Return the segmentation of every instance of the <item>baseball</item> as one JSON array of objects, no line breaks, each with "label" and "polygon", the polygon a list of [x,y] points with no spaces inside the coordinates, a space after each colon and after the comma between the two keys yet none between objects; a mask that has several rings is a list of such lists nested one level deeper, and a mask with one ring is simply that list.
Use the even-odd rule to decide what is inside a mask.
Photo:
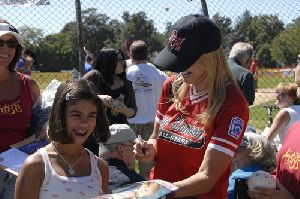
[{"label": "baseball", "polygon": [[256,187],[271,188],[276,189],[276,181],[274,177],[269,173],[262,170],[260,170],[255,172],[249,177],[248,182],[248,187],[250,191],[254,191],[255,186]]}]

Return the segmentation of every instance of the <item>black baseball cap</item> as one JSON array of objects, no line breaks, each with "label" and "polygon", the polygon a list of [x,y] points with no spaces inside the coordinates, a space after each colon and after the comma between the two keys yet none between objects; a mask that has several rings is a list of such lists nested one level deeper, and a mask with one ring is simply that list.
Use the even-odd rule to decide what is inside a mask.
[{"label": "black baseball cap", "polygon": [[191,66],[201,55],[218,49],[221,45],[221,34],[219,29],[208,17],[201,15],[197,14],[191,15],[193,14],[180,18],[174,25],[171,30],[167,46],[158,54],[154,61],[154,65],[158,68],[162,70],[166,70],[174,72],[181,72],[185,70]]}]

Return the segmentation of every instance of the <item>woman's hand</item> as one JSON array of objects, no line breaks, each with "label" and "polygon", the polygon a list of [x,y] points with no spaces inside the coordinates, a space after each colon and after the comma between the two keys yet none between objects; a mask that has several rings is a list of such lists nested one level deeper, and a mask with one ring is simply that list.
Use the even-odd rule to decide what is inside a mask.
[{"label": "woman's hand", "polygon": [[277,189],[263,188],[258,187],[253,191],[249,191],[248,194],[252,199],[295,199],[293,195],[280,183],[278,179],[276,179],[276,183]]},{"label": "woman's hand", "polygon": [[136,141],[136,144],[134,145],[134,149],[133,151],[136,159],[142,162],[150,162],[154,160],[156,155],[156,150],[153,143],[147,143],[147,142],[143,140],[141,141]]},{"label": "woman's hand", "polygon": [[112,104],[114,100],[111,96],[107,95],[98,95],[99,99],[100,98],[104,105],[110,108],[112,107]]},{"label": "woman's hand", "polygon": [[121,102],[117,100],[113,100],[111,107],[112,111],[123,114],[124,115],[128,118],[132,117],[135,113],[134,109],[132,108],[127,107],[126,105]]}]

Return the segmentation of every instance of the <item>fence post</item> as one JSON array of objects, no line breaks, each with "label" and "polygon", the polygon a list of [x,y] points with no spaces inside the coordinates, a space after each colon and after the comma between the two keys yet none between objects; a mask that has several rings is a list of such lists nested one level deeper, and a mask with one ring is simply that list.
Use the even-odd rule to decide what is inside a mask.
[{"label": "fence post", "polygon": [[203,14],[208,17],[209,17],[208,12],[207,5],[205,0],[201,0],[202,10]]},{"label": "fence post", "polygon": [[84,57],[83,42],[82,25],[81,8],[81,4],[80,0],[75,0],[76,12],[76,19],[77,29],[78,43],[79,61],[79,66],[78,68],[81,76],[84,75]]}]

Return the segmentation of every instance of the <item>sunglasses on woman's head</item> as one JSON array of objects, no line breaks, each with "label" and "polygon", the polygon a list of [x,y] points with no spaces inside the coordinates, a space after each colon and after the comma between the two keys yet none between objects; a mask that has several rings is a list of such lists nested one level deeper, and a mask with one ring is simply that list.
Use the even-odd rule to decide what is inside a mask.
[{"label": "sunglasses on woman's head", "polygon": [[5,43],[7,47],[12,48],[17,48],[18,44],[18,41],[16,40],[1,40],[0,38],[0,47],[4,47]]}]

